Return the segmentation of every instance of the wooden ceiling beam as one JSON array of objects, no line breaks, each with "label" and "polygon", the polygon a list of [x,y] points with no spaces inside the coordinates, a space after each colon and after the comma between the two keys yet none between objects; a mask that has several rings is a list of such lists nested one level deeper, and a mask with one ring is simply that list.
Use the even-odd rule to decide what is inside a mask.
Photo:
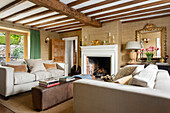
[{"label": "wooden ceiling beam", "polygon": [[80,25],[80,23],[76,23],[72,24],[66,25],[56,27],[45,29],[48,31],[49,30],[53,30],[61,28],[68,27],[76,25]]},{"label": "wooden ceiling beam", "polygon": [[72,32],[73,31],[82,30],[82,28],[78,28],[76,29],[69,29],[66,31],[56,31],[59,33]]},{"label": "wooden ceiling beam", "polygon": [[67,29],[71,29],[81,27],[85,26],[86,25],[82,25],[78,26],[75,26],[66,28],[55,30],[52,31],[52,32],[65,30]]},{"label": "wooden ceiling beam", "polygon": [[90,0],[76,0],[78,1],[74,1],[68,4],[66,4],[70,7],[72,7],[80,4],[86,2]]},{"label": "wooden ceiling beam", "polygon": [[170,16],[170,14],[165,14],[167,15],[156,16],[152,17],[148,17],[140,19],[131,20],[127,21],[123,21],[122,23],[126,23],[133,22],[146,20],[151,19],[155,19],[159,18],[168,17]]},{"label": "wooden ceiling beam", "polygon": [[135,4],[147,1],[149,0],[133,0],[135,1],[131,1],[120,4],[115,5],[110,7],[104,8],[97,10],[86,13],[84,14],[87,15],[92,15],[93,14],[102,12],[111,10],[123,7]]},{"label": "wooden ceiling beam", "polygon": [[41,7],[38,6],[36,5],[25,9],[12,14],[1,19],[3,21],[13,17],[19,16],[17,15],[21,14],[26,13],[37,9]]},{"label": "wooden ceiling beam", "polygon": [[34,18],[45,15],[46,14],[52,13],[54,11],[48,10],[38,13],[32,14],[34,15],[27,16],[23,18],[17,20],[12,23],[19,23],[21,21],[29,19]]},{"label": "wooden ceiling beam", "polygon": [[67,20],[70,20],[72,18],[65,17],[63,18],[57,19],[45,22],[31,26],[31,27],[35,27],[42,26],[48,24],[54,23]]},{"label": "wooden ceiling beam", "polygon": [[97,7],[111,3],[116,2],[121,0],[105,0],[107,1],[103,1],[95,4],[90,5],[77,9],[77,11],[80,11],[78,12],[86,10],[96,7]]},{"label": "wooden ceiling beam", "polygon": [[170,12],[170,9],[168,9],[166,10],[160,11],[147,13],[146,14],[136,15],[125,17],[120,18],[116,19],[113,18],[113,20],[106,21],[108,22],[120,20],[127,19],[136,18],[145,16],[159,14],[166,13]]},{"label": "wooden ceiling beam", "polygon": [[103,20],[107,20],[113,18],[118,18],[123,16],[127,16],[136,14],[143,13],[151,11],[159,10],[163,9],[170,8],[170,5],[165,5],[167,6],[162,6],[148,9],[141,10],[133,12],[131,12],[127,13],[114,16],[111,16],[107,15],[110,17],[100,18],[102,19],[98,19],[96,20],[102,21]]},{"label": "wooden ceiling beam", "polygon": [[42,18],[36,20],[30,21],[22,25],[27,25],[31,24],[42,21],[50,19],[55,18],[62,16],[65,16],[61,14],[57,14],[53,15]]},{"label": "wooden ceiling beam", "polygon": [[26,1],[24,0],[16,0],[8,4],[0,9],[0,13],[2,13],[20,4]]},{"label": "wooden ceiling beam", "polygon": [[170,0],[166,0],[168,1],[159,1],[152,3],[150,3],[138,6],[133,7],[120,10],[108,13],[105,13],[100,15],[92,16],[92,18],[97,18],[105,16],[112,15],[125,12],[130,11],[131,11],[135,10],[149,7],[159,5],[161,4],[168,3]]},{"label": "wooden ceiling beam", "polygon": [[75,22],[79,22],[76,20],[71,20],[73,21],[69,21],[60,23],[55,24],[42,27],[39,27],[39,29],[46,29],[46,28],[59,26],[65,24],[74,23]]},{"label": "wooden ceiling beam", "polygon": [[82,23],[96,27],[100,27],[103,25],[98,21],[96,21],[96,20],[84,15],[83,13],[79,12],[76,10],[67,6],[67,5],[63,3],[58,0],[28,0],[40,6],[45,7],[53,11],[56,11],[60,13],[60,14],[64,14],[71,18],[74,18]]}]

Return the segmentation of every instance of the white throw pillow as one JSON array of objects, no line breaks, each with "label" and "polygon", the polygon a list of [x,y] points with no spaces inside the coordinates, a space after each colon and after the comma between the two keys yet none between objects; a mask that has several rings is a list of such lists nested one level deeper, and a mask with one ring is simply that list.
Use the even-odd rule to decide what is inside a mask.
[{"label": "white throw pillow", "polygon": [[131,82],[132,85],[136,85],[146,87],[153,88],[155,84],[155,80],[157,75],[158,69],[159,68],[155,65],[151,64],[148,66],[138,74],[134,76]]},{"label": "white throw pillow", "polygon": [[44,67],[42,59],[25,59],[26,62],[31,72],[29,73],[34,73],[40,71],[46,71],[45,67]]}]

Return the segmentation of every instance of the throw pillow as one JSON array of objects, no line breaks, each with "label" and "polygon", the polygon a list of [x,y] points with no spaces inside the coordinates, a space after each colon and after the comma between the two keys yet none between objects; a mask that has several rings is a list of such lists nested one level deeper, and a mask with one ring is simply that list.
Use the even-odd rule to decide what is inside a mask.
[{"label": "throw pillow", "polygon": [[44,63],[44,65],[46,69],[47,70],[53,68],[53,69],[57,69],[56,64],[55,63],[51,64],[48,64]]},{"label": "throw pillow", "polygon": [[132,75],[130,75],[119,79],[114,82],[117,83],[124,85],[127,85],[132,78]]},{"label": "throw pillow", "polygon": [[46,70],[44,66],[43,61],[40,59],[25,59],[26,62],[31,72],[29,73],[34,73],[40,71],[46,71]]},{"label": "throw pillow", "polygon": [[157,75],[158,69],[159,68],[155,65],[152,65],[152,64],[148,66],[138,74],[134,76],[131,82],[131,85],[136,85],[146,87],[153,88],[155,84],[155,80]]},{"label": "throw pillow", "polygon": [[27,65],[26,64],[22,65],[13,65],[7,64],[8,67],[10,67],[14,68],[14,72],[27,72]]},{"label": "throw pillow", "polygon": [[134,72],[137,67],[131,66],[133,67],[123,67],[116,75],[114,79],[114,81],[115,81],[126,76],[129,76],[130,75]]}]

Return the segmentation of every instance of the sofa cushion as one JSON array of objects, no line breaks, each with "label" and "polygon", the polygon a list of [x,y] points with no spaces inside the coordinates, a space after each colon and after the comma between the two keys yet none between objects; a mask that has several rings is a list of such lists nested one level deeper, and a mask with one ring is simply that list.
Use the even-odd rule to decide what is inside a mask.
[{"label": "sofa cushion", "polygon": [[159,68],[155,65],[150,64],[149,66],[148,66],[138,74],[134,76],[131,82],[132,85],[137,85],[145,87],[153,88],[155,84],[155,80],[157,75],[158,69]]},{"label": "sofa cushion", "polygon": [[14,68],[14,72],[27,72],[27,65],[26,64],[20,65],[13,65],[7,64],[8,67],[10,67]]},{"label": "sofa cushion", "polygon": [[63,76],[64,75],[64,71],[59,69],[51,69],[53,68],[46,70],[52,74],[52,77],[56,77]]},{"label": "sofa cushion", "polygon": [[31,71],[31,73],[34,73],[40,71],[46,71],[45,67],[44,67],[42,59],[25,59],[26,62],[28,66]]},{"label": "sofa cushion", "polygon": [[137,67],[132,66],[130,67],[125,67],[120,70],[116,75],[114,79],[114,81],[115,81],[123,77],[131,75],[135,70]]},{"label": "sofa cushion", "polygon": [[153,88],[165,91],[169,91],[170,93],[170,77],[168,71],[164,70],[159,70],[156,78],[155,87]]},{"label": "sofa cushion", "polygon": [[32,73],[36,75],[35,76],[36,81],[40,80],[44,80],[52,77],[51,75],[53,75],[49,72],[45,71],[40,71],[38,72]]},{"label": "sofa cushion", "polygon": [[14,84],[21,84],[35,81],[35,76],[36,75],[32,74],[25,72],[14,72]]},{"label": "sofa cushion", "polygon": [[50,68],[57,69],[56,63],[49,64],[43,63],[46,69],[52,69]]}]

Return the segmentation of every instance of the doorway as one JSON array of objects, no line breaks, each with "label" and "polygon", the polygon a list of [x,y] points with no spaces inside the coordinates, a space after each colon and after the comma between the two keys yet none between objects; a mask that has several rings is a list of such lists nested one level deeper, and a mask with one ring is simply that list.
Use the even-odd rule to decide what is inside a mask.
[{"label": "doorway", "polygon": [[78,36],[74,36],[76,37],[72,37],[62,38],[62,40],[65,40],[65,63],[68,64],[68,73],[70,74],[71,73],[71,69],[74,65],[78,65]]},{"label": "doorway", "polygon": [[5,61],[9,62],[12,61],[21,61],[25,59],[23,58],[27,58],[27,34],[23,33],[10,31],[4,30],[0,30],[0,62]]}]

